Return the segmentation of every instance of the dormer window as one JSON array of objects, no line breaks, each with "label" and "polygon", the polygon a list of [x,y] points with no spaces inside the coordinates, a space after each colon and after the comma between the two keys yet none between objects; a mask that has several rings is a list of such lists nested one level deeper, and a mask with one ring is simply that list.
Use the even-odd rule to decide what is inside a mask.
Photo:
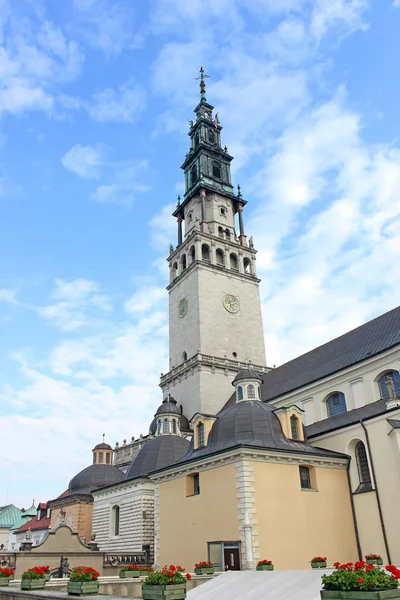
[{"label": "dormer window", "polygon": [[198,447],[199,448],[204,446],[205,444],[204,424],[205,423],[200,422],[197,426]]}]

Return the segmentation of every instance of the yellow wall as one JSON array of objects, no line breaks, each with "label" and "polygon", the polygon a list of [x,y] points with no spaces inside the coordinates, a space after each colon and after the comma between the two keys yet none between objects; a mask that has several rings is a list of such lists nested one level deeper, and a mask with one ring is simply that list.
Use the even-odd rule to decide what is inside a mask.
[{"label": "yellow wall", "polygon": [[298,465],[281,465],[272,463],[252,462],[257,513],[256,512],[260,559],[272,559],[277,569],[300,569],[309,568],[310,559],[315,555],[326,556],[330,565],[336,561],[344,562],[357,560],[358,556],[348,487],[346,470],[340,469],[315,467],[315,475],[318,491],[302,491],[300,487]]},{"label": "yellow wall", "polygon": [[159,533],[158,544],[160,565],[169,564],[179,564],[189,571],[193,571],[194,564],[203,560],[207,560],[207,542],[223,540],[239,541],[239,525],[237,511],[236,468],[232,464],[200,472],[200,495],[186,497],[186,476],[161,483],[159,487]]}]

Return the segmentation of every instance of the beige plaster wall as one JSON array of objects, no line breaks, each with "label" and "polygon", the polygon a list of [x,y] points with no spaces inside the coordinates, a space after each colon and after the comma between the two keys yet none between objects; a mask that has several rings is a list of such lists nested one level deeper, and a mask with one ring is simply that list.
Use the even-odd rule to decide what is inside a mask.
[{"label": "beige plaster wall", "polygon": [[261,559],[272,559],[277,569],[308,569],[311,558],[316,555],[326,556],[330,565],[337,560],[345,562],[357,560],[358,556],[348,487],[346,470],[342,469],[315,467],[315,475],[318,491],[301,491],[298,465],[252,462],[254,482],[254,493],[257,525],[252,527],[258,531],[259,553]]},{"label": "beige plaster wall", "polygon": [[207,542],[221,540],[238,541],[240,537],[237,507],[236,470],[234,464],[230,464],[210,470],[200,471],[200,494],[196,496],[186,497],[186,476],[160,483],[159,489],[159,521],[158,540],[159,564],[181,564],[189,573],[193,571],[194,564],[202,560],[207,560]]},{"label": "beige plaster wall", "polygon": [[[394,517],[397,513],[398,499],[400,495],[400,450],[397,441],[396,433],[387,422],[387,418],[400,419],[400,409],[383,415],[377,418],[368,420],[365,424],[368,432],[377,485],[379,491],[384,523],[386,530],[391,561],[396,564],[400,564],[400,520]],[[363,554],[372,552],[381,554],[386,561],[388,557],[384,549],[382,530],[379,519],[375,492],[369,492],[364,494],[354,494],[354,500],[362,550]],[[359,482],[354,450],[355,445],[359,439],[364,442],[368,455],[368,450],[365,433],[361,425],[357,425],[313,439],[312,444],[347,453],[351,456],[350,472],[353,490],[357,489]],[[372,478],[371,456],[368,456],[371,476]]]},{"label": "beige plaster wall", "polygon": [[[81,503],[75,503],[77,504],[63,505],[52,509],[51,516],[51,521],[50,528],[55,529],[62,524],[68,525],[73,531],[78,533],[82,540],[84,537],[87,543],[91,538],[92,528],[93,508],[93,504]],[[66,514],[64,520],[61,516],[61,510],[64,510]]]}]

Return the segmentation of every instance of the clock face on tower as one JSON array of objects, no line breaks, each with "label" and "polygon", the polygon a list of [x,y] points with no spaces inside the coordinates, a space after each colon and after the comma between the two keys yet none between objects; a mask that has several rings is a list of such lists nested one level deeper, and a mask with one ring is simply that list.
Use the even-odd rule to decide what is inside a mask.
[{"label": "clock face on tower", "polygon": [[239,309],[239,301],[235,296],[231,295],[225,295],[223,299],[223,304],[226,310],[231,313],[237,313]]},{"label": "clock face on tower", "polygon": [[186,297],[185,297],[181,299],[178,304],[178,313],[180,318],[182,318],[187,314],[188,308],[188,302]]}]

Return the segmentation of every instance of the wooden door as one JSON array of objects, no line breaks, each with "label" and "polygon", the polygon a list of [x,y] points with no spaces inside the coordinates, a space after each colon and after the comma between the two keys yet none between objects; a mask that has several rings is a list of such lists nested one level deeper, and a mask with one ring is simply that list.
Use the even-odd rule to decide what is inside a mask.
[{"label": "wooden door", "polygon": [[225,570],[240,570],[240,563],[239,548],[224,548],[224,558]]}]

